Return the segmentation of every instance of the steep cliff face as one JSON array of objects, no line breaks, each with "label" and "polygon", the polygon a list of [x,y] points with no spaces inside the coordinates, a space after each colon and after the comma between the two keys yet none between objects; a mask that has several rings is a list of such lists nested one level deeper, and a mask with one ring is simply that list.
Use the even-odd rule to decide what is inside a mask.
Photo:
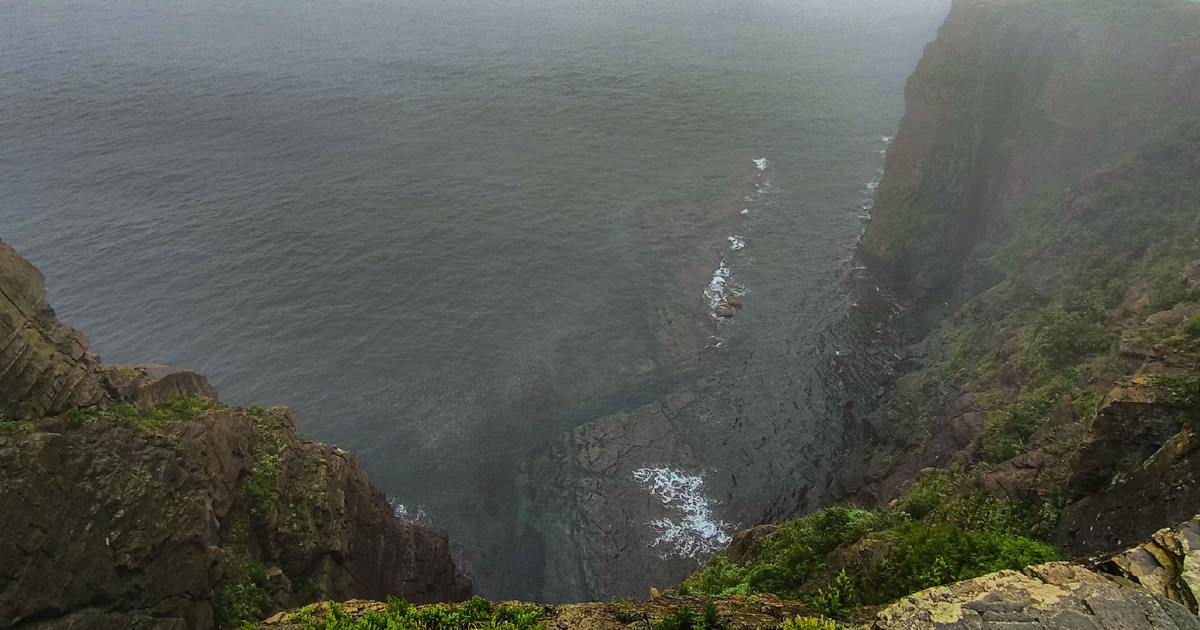
[{"label": "steep cliff face", "polygon": [[351,452],[305,440],[296,432],[296,418],[288,409],[234,408],[223,405],[202,375],[161,366],[107,367],[87,352],[84,336],[58,323],[45,305],[40,274],[0,242],[0,284],[8,301],[0,304],[0,337],[17,341],[15,377],[3,381],[5,400],[0,426],[0,628],[230,628],[280,609],[322,599],[405,597],[414,602],[455,601],[469,597],[471,584],[456,571],[445,532],[397,518],[383,493],[373,486]]},{"label": "steep cliff face", "polygon": [[1189,492],[1168,491],[1193,476],[1190,431],[1198,360],[1197,282],[1200,145],[1200,5],[1191,2],[966,1],[958,2],[908,84],[906,116],[888,158],[874,221],[860,247],[874,270],[899,282],[913,300],[925,337],[899,351],[906,372],[887,393],[880,409],[861,418],[860,438],[838,467],[825,501],[880,505],[911,492],[920,470],[931,467],[961,485],[1025,507],[1046,534],[1076,553],[1115,547],[1200,508]]},{"label": "steep cliff face", "polygon": [[1016,208],[1049,185],[1062,188],[1087,173],[1115,161],[1140,146],[1153,131],[1200,110],[1200,5],[1159,0],[1135,3],[1100,1],[959,0],[910,80],[906,92],[906,112],[888,156],[871,227],[861,242],[861,252],[877,271],[890,273],[908,292],[930,303],[961,292],[973,294],[996,282],[1000,273],[984,261],[990,245],[1012,236],[1017,228]]},{"label": "steep cliff face", "polygon": [[96,357],[87,353],[88,340],[77,331],[58,323],[45,300],[44,279],[40,272],[9,247],[0,242],[0,332],[0,414],[12,417],[34,417],[63,412],[73,406],[86,406],[98,403],[105,395]]}]

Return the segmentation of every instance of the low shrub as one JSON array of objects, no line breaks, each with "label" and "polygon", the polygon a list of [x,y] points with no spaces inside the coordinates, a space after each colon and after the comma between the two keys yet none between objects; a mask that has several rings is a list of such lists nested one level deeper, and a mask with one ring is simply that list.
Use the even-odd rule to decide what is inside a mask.
[{"label": "low shrub", "polygon": [[1096,314],[1090,309],[1067,311],[1061,303],[1055,302],[1041,309],[1038,313],[1033,324],[1022,333],[1018,346],[1018,362],[1033,375],[1040,376],[1074,365],[1086,355],[1104,350],[1112,343],[1112,335],[1102,323],[1094,318]]},{"label": "low shrub", "polygon": [[1074,413],[1077,420],[1086,421],[1094,417],[1096,413],[1106,396],[1105,392],[1097,390],[1086,390],[1076,395],[1072,404]]},{"label": "low shrub", "polygon": [[285,623],[297,625],[305,630],[545,630],[544,611],[540,606],[509,604],[494,604],[477,596],[462,604],[439,604],[421,607],[414,607],[406,601],[389,597],[384,612],[369,611],[356,618],[349,614],[337,603],[330,603],[322,616],[316,606],[309,606],[286,617]]},{"label": "low shrub", "polygon": [[839,630],[839,626],[834,620],[812,617],[797,617],[781,623],[778,630]]},{"label": "low shrub", "polygon": [[800,597],[800,591],[810,572],[821,564],[827,554],[835,548],[849,546],[859,541],[869,532],[885,530],[903,521],[905,516],[883,510],[872,511],[837,507],[822,510],[804,518],[784,524],[764,541],[754,558],[742,566],[733,565],[723,553],[713,558],[699,575],[689,579],[686,584],[709,595],[725,596],[758,592],[766,592],[793,599]]},{"label": "low shrub", "polygon": [[1058,560],[1058,553],[1054,548],[1024,537],[986,532],[970,532],[957,527],[910,523],[894,530],[899,539],[882,563],[872,570],[872,580],[879,587],[868,595],[874,603],[886,603],[924,589],[969,579],[1005,569],[1018,570],[1028,566]]},{"label": "low shrub", "polygon": [[152,409],[140,409],[128,403],[120,403],[105,409],[85,409],[74,407],[68,410],[65,416],[68,426],[78,428],[101,422],[123,427],[133,430],[153,430],[162,428],[167,422],[195,420],[202,412],[219,407],[219,403],[193,393],[174,397]]},{"label": "low shrub", "polygon": [[10,419],[0,413],[0,436],[13,435],[29,431],[29,423],[18,419]]},{"label": "low shrub", "polygon": [[806,598],[806,603],[815,610],[829,617],[837,617],[846,606],[850,605],[854,590],[853,582],[843,569],[832,584],[825,589],[820,589],[817,593]]},{"label": "low shrub", "polygon": [[246,622],[253,623],[261,618],[262,608],[270,599],[272,595],[265,565],[242,555],[232,554],[226,557],[223,579],[217,590],[217,600],[215,605],[216,625],[219,630],[227,630],[243,627]]}]

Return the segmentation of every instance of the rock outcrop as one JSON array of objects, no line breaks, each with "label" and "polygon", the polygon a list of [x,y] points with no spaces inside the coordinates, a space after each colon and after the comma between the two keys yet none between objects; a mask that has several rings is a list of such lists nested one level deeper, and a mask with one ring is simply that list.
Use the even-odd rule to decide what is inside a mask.
[{"label": "rock outcrop", "polygon": [[0,628],[142,628],[192,630],[235,627],[244,619],[255,620],[276,610],[322,599],[405,597],[414,602],[457,601],[470,596],[471,584],[456,571],[445,531],[397,518],[385,495],[371,484],[352,453],[299,436],[295,417],[288,409],[232,408],[222,404],[203,375],[163,366],[107,367],[86,352],[86,338],[56,321],[45,303],[40,273],[0,242],[0,333],[8,340],[1,353],[8,369],[0,379],[0,622]]},{"label": "rock outcrop", "polygon": [[870,627],[874,630],[987,629],[1063,629],[1136,628],[1171,630],[1200,629],[1200,620],[1184,606],[1121,579],[1103,575],[1067,563],[1051,563],[1027,568],[1024,572],[1004,571],[944,587],[925,590],[905,598],[879,613],[875,622]]},{"label": "rock outcrop", "polygon": [[105,391],[96,356],[87,353],[88,341],[81,333],[59,323],[47,303],[43,275],[5,243],[0,242],[0,415],[12,418],[35,417],[63,412],[73,406],[95,405],[105,397]]},{"label": "rock outcrop", "polygon": [[1098,563],[1098,570],[1125,578],[1160,596],[1185,606],[1193,613],[1200,611],[1200,548],[1200,516],[1176,527],[1160,530],[1147,542]]},{"label": "rock outcrop", "polygon": [[907,292],[939,304],[946,296],[983,290],[995,278],[972,264],[978,245],[1010,236],[1018,229],[1014,209],[1049,185],[1061,187],[1134,151],[1155,130],[1200,109],[1200,46],[1191,29],[1200,7],[1183,3],[1139,3],[1136,9],[1116,3],[1067,3],[1024,0],[960,0],[921,60],[906,88],[906,111],[893,145],[889,150],[872,222],[859,248],[876,272],[889,272]]}]

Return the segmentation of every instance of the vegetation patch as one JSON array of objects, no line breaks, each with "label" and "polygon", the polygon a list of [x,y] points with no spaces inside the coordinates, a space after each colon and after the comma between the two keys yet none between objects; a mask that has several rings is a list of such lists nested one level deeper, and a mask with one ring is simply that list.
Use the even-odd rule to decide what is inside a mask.
[{"label": "vegetation patch", "polygon": [[652,630],[721,630],[726,627],[720,616],[718,608],[712,600],[707,600],[700,614],[686,606],[678,606],[667,616],[655,622],[652,626]]},{"label": "vegetation patch", "polygon": [[305,461],[297,481],[297,487],[293,492],[289,505],[290,525],[293,532],[303,534],[311,530],[312,526],[312,514],[318,503],[323,498],[324,492],[318,478],[321,466],[321,459],[314,457],[310,457]]},{"label": "vegetation patch", "polygon": [[279,478],[282,467],[282,456],[285,449],[284,443],[273,433],[268,425],[269,416],[276,411],[269,411],[257,406],[251,406],[246,411],[254,423],[258,440],[254,448],[255,465],[251,470],[246,482],[245,491],[250,504],[250,511],[253,516],[264,517],[269,513],[279,497]]},{"label": "vegetation patch", "polygon": [[73,407],[64,415],[68,424],[73,429],[97,423],[106,423],[138,431],[161,429],[168,422],[194,420],[205,411],[224,407],[211,399],[193,394],[187,394],[172,398],[166,402],[153,408],[144,410],[127,403],[121,403],[106,409]]},{"label": "vegetation patch", "polygon": [[779,626],[779,630],[839,630],[840,627],[838,623],[830,619],[819,618],[815,617],[797,617],[784,622]]},{"label": "vegetation patch", "polygon": [[403,600],[389,597],[384,611],[368,611],[356,618],[345,611],[339,604],[331,602],[322,613],[316,605],[306,607],[286,617],[285,622],[298,625],[305,630],[545,630],[544,610],[540,606],[509,604],[494,604],[477,596],[462,604],[440,604],[416,607]]},{"label": "vegetation patch", "polygon": [[985,427],[980,446],[985,462],[996,463],[1010,459],[1020,453],[1030,436],[1048,420],[1051,412],[1061,398],[1074,389],[1062,380],[1056,380],[1040,387],[1022,392],[1013,404],[1007,407],[996,404],[996,398],[976,397],[985,411]]},{"label": "vegetation patch", "polygon": [[1108,309],[1076,308],[1068,310],[1056,302],[1040,310],[1034,323],[1024,331],[1020,339],[1018,360],[1035,378],[1050,375],[1056,371],[1077,364],[1079,360],[1093,353],[1107,349],[1113,341],[1113,336],[1099,320]]},{"label": "vegetation patch", "polygon": [[825,509],[804,518],[784,524],[762,543],[753,559],[741,566],[731,563],[723,552],[715,556],[702,571],[684,583],[692,589],[709,595],[720,596],[765,592],[792,599],[798,599],[810,573],[823,564],[826,555],[838,547],[847,547],[861,540],[867,533],[885,530],[903,521],[905,516],[883,510],[871,511],[836,507]]},{"label": "vegetation patch", "polygon": [[1018,570],[1025,567],[1057,560],[1059,555],[1053,547],[1023,537],[987,532],[974,532],[951,526],[930,525],[925,523],[909,523],[894,530],[898,540],[883,562],[872,571],[873,582],[879,586],[864,596],[873,603],[886,603],[924,589],[970,579],[1002,570]]},{"label": "vegetation patch", "polygon": [[30,428],[30,423],[17,419],[10,419],[0,413],[0,436],[11,435],[28,432]]},{"label": "vegetation patch", "polygon": [[270,600],[272,594],[266,564],[254,561],[241,553],[229,552],[226,556],[223,579],[218,589],[215,610],[216,622],[218,630],[229,630],[242,627],[247,623],[253,623],[261,618],[264,605]]},{"label": "vegetation patch", "polygon": [[820,589],[814,594],[806,598],[806,603],[815,610],[829,617],[837,617],[845,607],[849,606],[853,597],[854,589],[854,584],[843,569],[832,584],[824,589]]}]

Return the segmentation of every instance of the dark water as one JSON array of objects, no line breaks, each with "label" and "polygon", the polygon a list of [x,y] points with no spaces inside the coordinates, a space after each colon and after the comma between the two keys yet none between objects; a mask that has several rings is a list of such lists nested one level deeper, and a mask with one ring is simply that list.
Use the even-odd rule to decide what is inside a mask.
[{"label": "dark water", "polygon": [[[0,1],[0,235],[43,270],[59,317],[90,335],[93,350],[112,363],[161,362],[204,371],[231,404],[291,404],[308,436],[352,448],[391,497],[449,530],[453,539],[484,556],[508,542],[480,523],[481,509],[526,450],[581,422],[652,399],[694,369],[736,364],[739,396],[770,402],[781,387],[810,390],[793,410],[796,434],[818,444],[824,438],[803,422],[830,413],[821,395],[832,351],[855,342],[838,326],[848,304],[836,276],[863,224],[860,207],[903,109],[903,82],[949,7],[949,0],[496,0],[294,0]],[[702,293],[723,257],[748,306],[732,322],[717,329]],[[744,410],[747,424],[775,412],[763,401]],[[735,252],[726,238],[737,235],[746,245]]]}]

